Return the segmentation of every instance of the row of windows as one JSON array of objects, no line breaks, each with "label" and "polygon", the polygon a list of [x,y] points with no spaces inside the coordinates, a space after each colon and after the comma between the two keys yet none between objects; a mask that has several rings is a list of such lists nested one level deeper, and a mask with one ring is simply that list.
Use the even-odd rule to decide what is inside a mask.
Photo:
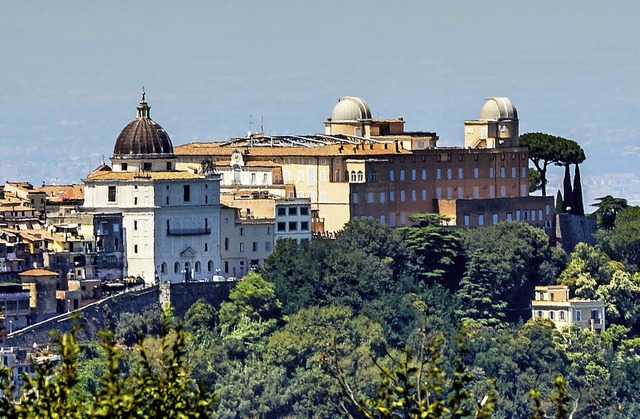
[{"label": "row of windows", "polygon": [[[225,251],[229,251],[230,247],[230,242],[229,238],[225,238],[224,241],[224,249]],[[272,245],[270,241],[266,241],[265,246],[264,245],[265,251],[270,252],[272,249]],[[257,242],[252,242],[252,251],[256,253],[259,249],[259,243]],[[245,244],[246,243],[242,242],[239,245],[239,251],[244,253],[245,249]]]},{"label": "row of windows", "polygon": [[285,206],[280,206],[277,211],[277,215],[280,216],[287,216],[285,215],[293,216],[302,215],[304,216],[309,215],[309,207],[307,206],[300,206],[302,207],[295,206],[291,206],[283,207]]},{"label": "row of windows", "polygon": [[297,231],[309,231],[309,222],[305,221],[298,222],[294,221],[288,222],[277,222],[277,231],[281,232],[290,231],[288,232]]},{"label": "row of windows", "polygon": [[[543,221],[544,217],[542,208],[537,210],[516,210],[514,219],[514,212],[506,212],[504,220],[500,220],[499,213],[492,213],[491,218],[492,224],[497,224],[501,221]],[[485,225],[485,214],[479,213],[477,216],[477,225],[481,226]],[[464,222],[464,226],[469,226],[471,218],[469,214],[463,214]],[[544,212],[546,215],[550,215],[550,205],[546,204]],[[544,226],[550,227],[550,221],[546,221]]]},{"label": "row of windows", "polygon": [[[545,313],[547,313],[549,319],[554,320],[556,319],[556,310],[547,310],[549,311],[538,310],[536,314],[537,317],[545,317]],[[567,310],[557,310],[557,316],[558,320],[563,321],[569,318],[569,314],[568,314]],[[591,319],[596,320],[600,320],[600,315],[597,309],[591,309]],[[582,315],[581,310],[574,310],[574,321],[582,321]]]},{"label": "row of windows", "polygon": [[[191,270],[191,262],[185,262],[183,267],[180,262],[175,262],[173,268],[173,274],[183,273]],[[168,272],[167,262],[163,262],[160,266],[160,273],[163,274],[169,273]],[[194,272],[197,273],[201,273],[201,265],[200,261],[196,261],[193,266]],[[214,263],[211,259],[207,263],[207,272],[212,273],[214,270]]]},{"label": "row of windows", "polygon": [[[444,170],[441,168],[436,168],[436,179],[439,180],[443,179],[443,173],[449,181],[453,179],[454,173],[453,168],[447,168]],[[410,179],[414,181],[418,180],[418,173],[421,180],[427,180],[427,173],[426,169],[422,169],[419,174],[416,169],[411,169],[410,174]],[[460,166],[456,171],[457,179],[464,179],[464,170]],[[507,168],[503,166],[499,168],[500,170],[500,178],[507,178]],[[520,176],[525,179],[528,175],[528,169],[526,166],[522,166]],[[517,167],[510,167],[510,178],[517,178]],[[405,170],[403,169],[399,171],[399,181],[403,181],[407,180],[407,176],[405,176]],[[473,167],[473,179],[479,179],[479,167]],[[389,181],[395,181],[395,170],[389,170]],[[489,178],[495,178],[495,169],[491,166],[489,169]]]},{"label": "row of windows", "polygon": [[[152,163],[150,162],[143,162],[143,167],[141,168],[145,171],[151,171],[152,169]],[[121,170],[123,171],[127,171],[128,169],[128,163],[124,162],[126,163],[121,163]],[[166,167],[165,165],[166,170],[172,170],[173,167],[171,162],[166,162]]]},{"label": "row of windows", "polygon": [[[446,197],[441,187],[436,188],[435,198],[438,199],[464,199],[464,188],[460,186],[455,188],[456,192],[454,197],[454,187],[446,187]],[[378,198],[376,202],[376,192],[367,192],[367,203],[371,204],[376,203],[383,204],[386,200],[387,192],[378,192]],[[419,196],[422,201],[427,201],[427,189],[420,190],[418,196],[418,190],[409,190],[411,201],[417,201]],[[393,203],[396,199],[396,190],[388,190],[388,201]],[[407,200],[407,193],[403,190],[399,190],[399,199],[402,203]],[[480,198],[480,188],[476,185],[473,189],[473,196],[476,200]],[[352,204],[358,204],[359,200],[358,192],[352,192]],[[507,197],[507,189],[503,184],[500,188],[500,197]],[[490,186],[488,198],[495,198],[495,186]],[[526,196],[526,185],[521,185],[521,196]],[[535,214],[532,214],[532,221],[535,221]]]}]

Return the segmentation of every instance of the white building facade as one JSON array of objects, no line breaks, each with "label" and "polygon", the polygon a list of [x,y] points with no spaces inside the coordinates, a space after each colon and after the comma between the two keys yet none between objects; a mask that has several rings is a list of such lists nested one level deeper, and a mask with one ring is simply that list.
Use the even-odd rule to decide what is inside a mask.
[{"label": "white building facade", "polygon": [[123,276],[142,277],[147,284],[162,281],[181,282],[211,277],[220,267],[220,249],[219,242],[220,220],[220,177],[214,173],[205,175],[176,170],[172,142],[163,128],[149,117],[149,108],[144,96],[138,106],[136,119],[124,128],[117,140],[111,160],[112,168],[103,164],[85,179],[85,197],[84,210],[96,214],[122,213],[124,263]]}]

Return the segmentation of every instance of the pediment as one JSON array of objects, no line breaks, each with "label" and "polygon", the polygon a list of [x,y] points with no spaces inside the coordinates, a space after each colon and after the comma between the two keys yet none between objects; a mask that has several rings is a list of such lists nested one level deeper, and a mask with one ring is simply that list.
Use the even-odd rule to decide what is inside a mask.
[{"label": "pediment", "polygon": [[196,257],[197,254],[195,250],[194,251],[191,247],[187,247],[185,250],[180,253],[180,257],[185,258],[192,258]]}]

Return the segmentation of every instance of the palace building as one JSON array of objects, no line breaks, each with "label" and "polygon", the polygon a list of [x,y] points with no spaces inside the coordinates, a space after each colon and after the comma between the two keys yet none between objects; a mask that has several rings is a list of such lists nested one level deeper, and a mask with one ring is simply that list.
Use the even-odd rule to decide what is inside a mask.
[{"label": "palace building", "polygon": [[323,133],[310,135],[269,135],[258,133],[220,143],[192,143],[176,147],[177,166],[193,173],[220,173],[222,194],[235,194],[240,189],[292,198],[306,198],[310,199],[314,234],[329,234],[341,230],[349,220],[359,217],[370,217],[390,226],[410,225],[410,216],[417,213],[439,213],[449,217],[451,225],[463,228],[489,225],[508,220],[523,221],[544,229],[550,237],[554,237],[553,197],[529,196],[528,149],[518,145],[518,113],[511,101],[504,97],[489,97],[481,109],[479,119],[464,121],[464,147],[437,147],[437,133],[427,131],[411,132],[404,129],[405,119],[373,119],[371,110],[365,101],[356,97],[346,96],[339,99],[325,123]]},{"label": "palace building", "polygon": [[[150,108],[143,94],[137,108],[136,118],[123,128],[116,141],[110,167],[103,163],[83,180],[85,185],[83,211],[96,215],[95,220],[103,220],[109,228],[96,227],[96,231],[115,236],[104,251],[124,253],[123,276],[142,277],[147,284],[162,281],[179,282],[213,276],[220,268],[220,175],[210,173],[205,175],[176,169],[176,155],[169,135],[159,124],[150,118]],[[104,258],[110,255],[98,255]]]}]

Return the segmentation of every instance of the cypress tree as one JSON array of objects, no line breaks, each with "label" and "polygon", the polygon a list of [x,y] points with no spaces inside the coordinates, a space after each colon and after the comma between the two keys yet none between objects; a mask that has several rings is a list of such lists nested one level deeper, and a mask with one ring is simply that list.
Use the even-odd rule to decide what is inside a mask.
[{"label": "cypress tree", "polygon": [[[568,212],[574,213],[573,208],[573,192],[571,182],[570,169],[570,165],[566,163],[565,167],[565,171],[563,185],[564,207],[563,213]],[[567,211],[567,208],[571,208],[571,210]]]},{"label": "cypress tree", "polygon": [[560,214],[564,213],[564,207],[562,194],[560,190],[557,191],[557,192],[555,204],[555,214]]},{"label": "cypress tree", "polygon": [[574,175],[573,190],[573,209],[572,213],[577,215],[584,216],[584,208],[581,183],[580,174],[579,164],[576,164]]}]

